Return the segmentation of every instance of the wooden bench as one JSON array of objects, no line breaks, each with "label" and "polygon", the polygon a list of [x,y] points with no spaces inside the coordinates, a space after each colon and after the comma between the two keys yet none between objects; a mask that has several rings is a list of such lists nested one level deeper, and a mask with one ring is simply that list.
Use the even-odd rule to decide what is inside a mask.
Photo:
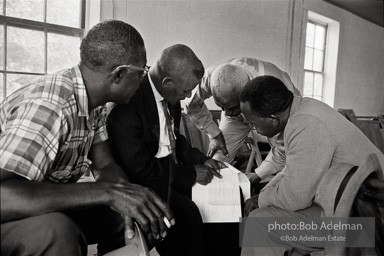
[{"label": "wooden bench", "polygon": [[338,109],[339,113],[340,113],[359,128],[372,142],[378,148],[384,153],[384,116],[356,116],[352,109]]}]

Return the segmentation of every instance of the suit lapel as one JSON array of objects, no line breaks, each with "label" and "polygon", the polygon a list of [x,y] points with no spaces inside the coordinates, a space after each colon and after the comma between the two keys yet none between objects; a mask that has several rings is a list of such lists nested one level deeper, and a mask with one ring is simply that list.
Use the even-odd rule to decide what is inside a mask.
[{"label": "suit lapel", "polygon": [[159,132],[160,134],[159,121],[158,112],[155,98],[148,78],[147,74],[144,79],[141,83],[140,87],[142,87],[144,96],[144,103],[145,113],[147,117],[149,127],[151,131],[156,137],[159,141]]}]

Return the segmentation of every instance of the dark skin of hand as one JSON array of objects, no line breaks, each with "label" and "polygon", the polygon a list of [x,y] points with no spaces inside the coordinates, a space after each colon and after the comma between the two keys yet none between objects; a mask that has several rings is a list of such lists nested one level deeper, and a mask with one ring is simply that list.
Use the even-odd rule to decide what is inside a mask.
[{"label": "dark skin of hand", "polygon": [[95,146],[90,153],[90,158],[93,162],[96,182],[73,183],[67,184],[55,184],[48,182],[42,182],[30,181],[9,171],[1,170],[1,223],[37,215],[52,212],[64,212],[73,209],[81,209],[101,205],[107,205],[122,215],[126,223],[126,231],[132,231],[130,235],[134,235],[134,230],[133,219],[138,222],[145,233],[151,233],[155,239],[159,239],[162,235],[166,234],[167,228],[163,219],[165,215],[173,226],[175,222],[172,212],[169,207],[162,199],[149,189],[135,184],[130,183],[124,172],[113,160],[109,148],[105,148],[107,142],[103,142]]},{"label": "dark skin of hand", "polygon": [[225,156],[229,157],[224,137],[222,133],[221,133],[215,137],[210,139],[209,147],[207,152],[207,156],[210,157],[212,157],[216,152],[220,150]]}]

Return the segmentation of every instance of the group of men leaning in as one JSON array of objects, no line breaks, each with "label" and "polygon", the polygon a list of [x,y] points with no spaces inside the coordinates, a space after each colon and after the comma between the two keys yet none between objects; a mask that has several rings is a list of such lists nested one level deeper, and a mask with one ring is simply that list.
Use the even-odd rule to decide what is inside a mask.
[{"label": "group of men leaning in", "polygon": [[[384,167],[384,156],[359,129],[327,105],[317,100],[302,97],[287,75],[273,64],[252,58],[233,58],[206,69],[190,47],[179,44],[164,49],[151,67],[147,66],[146,51],[143,39],[137,30],[125,22],[113,20],[99,23],[89,31],[80,46],[81,59],[78,65],[44,77],[12,93],[0,105],[1,234],[1,255],[87,255],[87,244],[97,244],[100,256],[125,245],[124,237],[135,237],[133,221],[137,222],[145,234],[149,247],[155,246],[160,255],[205,255],[204,228],[199,211],[191,199],[191,188],[196,182],[205,185],[218,178],[224,161],[231,162],[249,133],[254,131],[268,138],[272,150],[250,178],[253,185],[268,176],[275,175],[267,186],[257,195],[247,200],[244,213],[251,217],[321,216],[321,205],[314,203],[317,185],[327,172],[334,172],[343,166],[360,165],[369,154],[375,153]],[[191,147],[179,132],[181,113],[180,100],[186,99],[186,113],[198,128],[206,132],[211,139],[208,154]],[[283,255],[295,251],[306,255],[313,248],[293,248],[288,245],[284,247],[243,247],[241,255]],[[223,111],[219,129],[203,101],[210,96]],[[89,169],[97,182],[77,182]],[[164,216],[170,221],[170,228],[164,223]]]}]

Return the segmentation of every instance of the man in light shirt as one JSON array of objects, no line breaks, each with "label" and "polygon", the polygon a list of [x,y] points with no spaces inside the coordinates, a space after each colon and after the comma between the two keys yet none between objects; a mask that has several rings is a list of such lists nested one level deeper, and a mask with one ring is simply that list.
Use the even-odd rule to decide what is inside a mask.
[{"label": "man in light shirt", "polygon": [[136,94],[129,104],[115,106],[111,111],[108,120],[108,130],[111,140],[111,146],[117,161],[124,169],[131,181],[153,189],[165,200],[170,204],[173,213],[177,224],[167,231],[168,235],[165,240],[156,244],[156,248],[160,255],[204,255],[204,243],[201,217],[198,208],[191,200],[191,188],[197,182],[204,185],[210,183],[214,176],[221,178],[219,173],[220,163],[208,157],[197,149],[190,146],[183,135],[179,135],[179,127],[181,116],[180,100],[191,95],[191,92],[200,81],[204,73],[204,67],[193,51],[187,46],[178,44],[169,47],[162,51],[161,55],[150,68],[149,72],[142,82]]},{"label": "man in light shirt", "polygon": [[[239,97],[241,90],[248,81],[259,76],[266,75],[270,75],[280,79],[288,89],[294,93],[294,95],[300,96],[300,92],[295,87],[291,81],[287,73],[279,69],[278,67],[271,63],[253,58],[245,57],[240,57],[227,60],[209,67],[206,71],[202,80],[194,91],[192,97],[185,100],[186,104],[186,111],[194,124],[201,130],[207,133],[210,139],[208,155],[219,161],[225,161],[231,163],[234,159],[237,153],[250,133],[255,139],[260,140],[260,135],[255,131],[250,128],[247,121],[241,113]],[[255,174],[250,179],[255,186],[262,179],[282,170],[284,165],[280,160],[280,156],[284,154],[283,134],[278,134],[272,138],[261,138],[269,142],[271,146],[271,150],[261,165],[255,170]],[[204,100],[213,96],[215,103],[223,109],[219,127],[214,123],[210,112],[204,103]]]}]

